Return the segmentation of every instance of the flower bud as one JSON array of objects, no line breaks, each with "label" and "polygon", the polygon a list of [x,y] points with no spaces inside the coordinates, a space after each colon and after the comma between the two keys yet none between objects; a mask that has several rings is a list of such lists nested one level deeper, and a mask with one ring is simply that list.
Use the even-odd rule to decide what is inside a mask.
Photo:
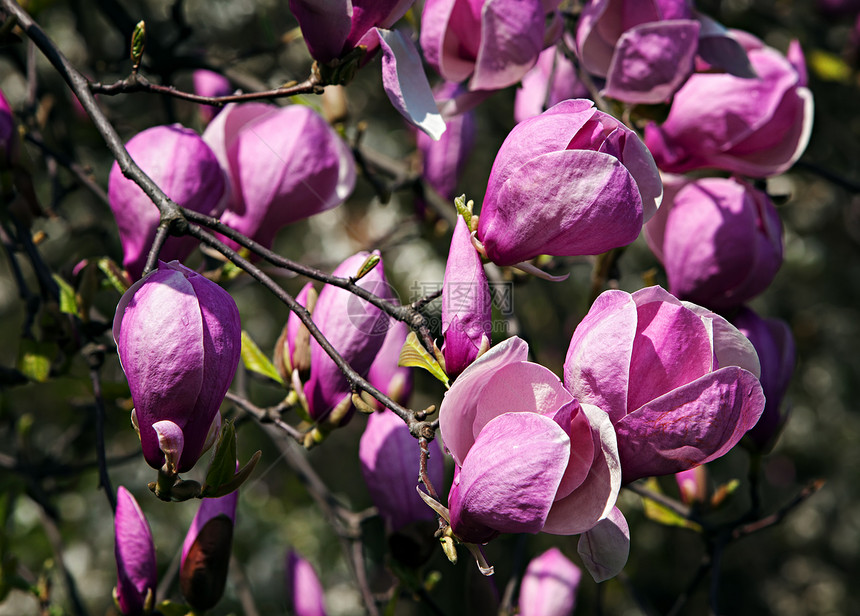
[{"label": "flower bud", "polygon": [[[291,382],[293,369],[297,371],[301,380],[306,378],[310,370],[310,335],[309,331],[296,314],[291,312],[284,328],[275,345],[274,358],[275,367],[285,382]],[[318,295],[312,284],[308,282],[296,297],[296,301],[312,314],[316,303]]]},{"label": "flower bud", "polygon": [[[406,324],[400,321],[395,321],[391,326],[380,349],[369,370],[367,378],[371,384],[396,402],[403,404],[409,399],[413,386],[413,374],[411,368],[398,365],[400,354],[410,330]],[[378,402],[373,398],[374,405],[378,407]]]},{"label": "flower bud", "polygon": [[[397,531],[411,522],[435,519],[435,514],[420,498],[415,489],[419,482],[420,445],[412,435],[403,420],[388,409],[370,414],[359,444],[359,458],[364,479],[374,503],[391,531]],[[436,490],[441,491],[444,478],[444,460],[439,446],[431,445],[427,468],[429,479]]]},{"label": "flower bud", "polygon": [[287,597],[287,602],[295,616],[326,616],[323,589],[311,564],[290,549],[287,557],[286,568],[286,584],[285,589]]},{"label": "flower bud", "polygon": [[117,491],[117,504],[114,522],[115,536],[115,554],[117,565],[118,578],[115,597],[123,616],[139,616],[146,613],[145,606],[149,595],[150,609],[157,586],[157,574],[155,550],[149,525],[134,497],[121,485]]},{"label": "flower bud", "polygon": [[789,327],[785,322],[775,319],[764,319],[748,308],[744,306],[732,320],[733,324],[748,338],[755,348],[761,364],[761,383],[766,399],[765,408],[757,424],[747,434],[759,450],[767,451],[774,443],[787,418],[787,413],[783,414],[780,409],[781,404],[789,385],[795,366],[796,353],[794,340]]},{"label": "flower bud", "polygon": [[580,569],[556,548],[551,548],[530,562],[523,577],[521,585],[518,605],[520,616],[567,616],[573,613],[576,602],[576,596],[582,574]]},{"label": "flower bud", "polygon": [[[206,215],[218,216],[223,209],[226,186],[223,173],[213,152],[195,132],[179,125],[153,127],[138,134],[125,145],[129,154],[137,164],[170,198],[181,206]],[[114,162],[109,176],[108,193],[111,208],[118,226],[124,254],[123,264],[133,279],[138,279],[141,275],[160,220],[159,211],[138,185],[123,175],[118,163]],[[196,240],[190,237],[168,237],[160,254],[162,260],[183,260],[190,255],[196,245]]]},{"label": "flower bud", "polygon": [[6,169],[13,164],[18,159],[19,140],[17,126],[10,106],[0,90],[0,170]]},{"label": "flower bud", "polygon": [[161,443],[168,448],[178,473],[190,470],[212,439],[210,433],[213,423],[219,421],[219,407],[230,384],[239,361],[241,342],[241,328],[238,310],[231,296],[216,284],[175,261],[167,264],[160,262],[157,270],[133,285],[120,299],[114,320],[113,333],[120,361],[127,378],[135,409],[134,414],[146,462],[158,470],[166,460]]},{"label": "flower bud", "polygon": [[487,279],[480,257],[472,243],[470,231],[462,215],[459,214],[453,235],[443,283],[442,332],[444,343],[442,348],[447,374],[454,376],[459,374],[483,352],[489,348],[492,331],[491,296]]},{"label": "flower bud", "polygon": [[183,543],[179,578],[181,591],[186,600],[195,610],[202,611],[210,609],[216,605],[223,594],[228,571],[238,495],[238,490],[219,498],[207,498],[203,499]]},{"label": "flower bud", "polygon": [[[382,310],[344,289],[326,285],[320,292],[314,311],[313,320],[322,333],[351,367],[361,375],[366,376],[385,339],[389,326],[389,318]],[[311,374],[304,388],[310,415],[315,421],[323,420],[346,399],[351,401],[351,392],[347,381],[335,363],[313,338],[311,344]],[[382,261],[355,284],[381,297],[390,297],[392,292],[384,277]],[[332,275],[339,277],[355,276],[369,256],[367,252],[360,252],[347,259],[336,268]],[[347,406],[335,425],[344,425],[352,416],[352,408]]]},{"label": "flower bud", "polygon": [[[213,71],[202,69],[194,71],[192,78],[193,82],[194,92],[200,96],[211,97],[218,97],[230,95],[233,90],[228,79],[222,75]],[[202,122],[207,125],[221,110],[219,107],[205,104],[201,104],[198,108]]]},{"label": "flower bud", "polygon": [[701,504],[707,500],[708,494],[708,483],[706,465],[700,465],[695,467],[676,473],[675,478],[678,485],[682,502],[688,505]]},{"label": "flower bud", "polygon": [[635,133],[611,116],[596,109],[591,101],[577,99],[562,102],[540,115],[520,123],[512,130],[499,150],[492,168],[480,216],[477,236],[483,244],[489,259],[500,265],[511,265],[544,254],[563,256],[598,254],[628,244],[636,239],[643,225],[656,211],[661,199],[662,185],[652,157]]},{"label": "flower bud", "polygon": [[355,184],[355,168],[350,149],[318,113],[303,104],[280,107],[259,103],[228,105],[208,126],[202,137],[212,148],[230,180],[232,197],[220,221],[269,248],[276,234],[284,226],[337,206],[349,196]]},{"label": "flower bud", "polygon": [[662,205],[660,214],[646,225],[646,238],[666,269],[670,292],[677,297],[714,309],[724,309],[736,307],[765,290],[769,286],[782,263],[782,231],[779,216],[772,202],[765,193],[740,180],[729,178],[703,178],[686,184]]}]

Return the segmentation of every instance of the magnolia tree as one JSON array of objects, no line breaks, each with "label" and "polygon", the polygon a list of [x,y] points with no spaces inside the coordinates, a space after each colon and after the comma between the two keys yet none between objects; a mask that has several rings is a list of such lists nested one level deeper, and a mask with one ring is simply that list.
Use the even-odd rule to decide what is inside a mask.
[{"label": "magnolia tree", "polygon": [[[265,50],[194,40],[196,9],[180,2],[153,24],[113,2],[99,3],[99,28],[127,58],[104,61],[69,47],[36,6],[0,0],[3,41],[27,92],[0,100],[3,243],[24,312],[16,364],[3,366],[3,386],[12,389],[83,380],[59,405],[85,395],[93,412],[53,424],[51,454],[35,453],[24,425],[8,455],[27,485],[3,501],[7,518],[28,498],[40,512],[54,550],[53,565],[25,563],[4,551],[0,595],[25,603],[13,588],[29,591],[43,613],[189,614],[218,613],[492,613],[546,616],[572,613],[582,592],[591,606],[633,604],[648,612],[724,614],[732,589],[721,584],[722,560],[737,540],[783,521],[820,486],[796,484],[793,497],[772,502],[761,498],[762,464],[787,421],[785,396],[795,367],[795,343],[789,325],[749,305],[768,290],[783,261],[783,226],[767,181],[791,169],[805,151],[813,129],[813,103],[803,51],[796,39],[776,48],[686,0],[340,0],[257,7],[286,14]],[[699,537],[699,567],[676,580],[672,597],[653,597],[637,580],[637,539],[662,524]],[[93,549],[83,566],[61,545],[63,494],[84,495]],[[60,256],[42,249],[56,217],[95,219],[110,212],[101,242],[74,244],[73,233]],[[113,163],[88,167],[71,140],[108,152]],[[51,104],[73,106],[77,124],[57,129],[49,119]],[[91,193],[89,213],[67,209],[71,190]],[[741,481],[708,470],[730,452]],[[64,82],[64,103],[43,92],[44,74]],[[94,481],[62,484],[61,477],[91,477],[93,467],[105,497],[96,498]],[[306,502],[312,519],[302,518],[292,501]],[[525,297],[547,297],[536,311]],[[83,448],[74,434],[94,434]]]}]

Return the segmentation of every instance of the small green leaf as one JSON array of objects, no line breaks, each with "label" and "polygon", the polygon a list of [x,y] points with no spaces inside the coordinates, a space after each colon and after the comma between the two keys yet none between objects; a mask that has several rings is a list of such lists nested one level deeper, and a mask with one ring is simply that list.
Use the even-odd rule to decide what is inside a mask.
[{"label": "small green leaf", "polygon": [[103,272],[110,283],[120,294],[124,294],[131,286],[131,282],[121,268],[111,259],[105,257],[98,260],[98,268]]},{"label": "small green leaf", "polygon": [[247,464],[238,471],[230,481],[221,485],[213,490],[211,494],[206,494],[204,488],[204,496],[209,496],[215,498],[227,495],[237,489],[249,478],[261,456],[261,451],[258,450],[251,458]]},{"label": "small green leaf", "polygon": [[56,344],[52,342],[38,342],[29,338],[22,338],[19,350],[17,368],[19,371],[32,380],[38,382],[46,382],[49,376],[51,364],[57,353],[58,348]]},{"label": "small green leaf", "polygon": [[[668,526],[677,526],[691,529],[700,532],[702,527],[698,524],[689,520],[670,509],[646,497],[642,497],[643,501],[644,511],[646,517],[658,523]],[[652,477],[647,480],[645,485],[651,492],[661,493],[657,479]]]},{"label": "small green leaf", "polygon": [[235,428],[232,421],[225,420],[222,426],[218,441],[207,474],[203,490],[204,494],[211,490],[215,489],[228,482],[234,477],[236,466],[236,437]]},{"label": "small green leaf", "polygon": [[354,278],[355,281],[359,280],[365,276],[373,270],[380,261],[380,256],[376,254],[370,254],[360,268]]},{"label": "small green leaf", "polygon": [[449,387],[449,380],[447,375],[439,363],[420,343],[415,332],[410,332],[402,349],[399,358],[398,365],[404,367],[419,367],[426,370],[448,387]]},{"label": "small green leaf", "polygon": [[268,358],[260,349],[247,332],[244,329],[241,333],[241,356],[246,369],[257,373],[267,377],[284,386],[283,380],[272,363]]},{"label": "small green leaf", "polygon": [[467,227],[471,228],[472,211],[468,206],[465,197],[465,193],[454,199],[454,203],[458,214],[462,216],[466,223]]},{"label": "small green leaf", "polygon": [[79,311],[74,288],[61,277],[57,274],[53,274],[53,278],[59,287],[60,295],[60,308],[61,312],[69,314],[78,315]]},{"label": "small green leaf", "polygon": [[145,46],[146,30],[145,23],[142,19],[136,25],[132,35],[131,44],[130,55],[132,63],[132,68],[133,72],[136,72],[140,65]]}]

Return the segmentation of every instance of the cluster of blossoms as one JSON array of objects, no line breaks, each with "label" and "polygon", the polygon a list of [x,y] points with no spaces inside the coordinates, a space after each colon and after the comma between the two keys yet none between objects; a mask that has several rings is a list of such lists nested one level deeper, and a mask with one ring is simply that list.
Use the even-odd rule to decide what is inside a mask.
[{"label": "cluster of blossoms", "polygon": [[[581,534],[579,554],[596,580],[614,576],[626,562],[630,533],[616,502],[622,486],[643,477],[688,472],[725,454],[748,433],[758,449],[771,445],[782,421],[779,406],[793,368],[794,348],[786,324],[760,318],[744,304],[769,286],[782,261],[782,231],[774,203],[752,180],[784,172],[803,152],[811,127],[811,103],[801,51],[793,43],[787,58],[746,33],[727,30],[682,0],[595,0],[585,6],[574,36],[563,36],[556,1],[428,0],[424,5],[420,42],[428,63],[446,80],[436,91],[446,102],[448,129],[438,142],[419,136],[426,182],[450,199],[475,135],[470,109],[493,91],[520,82],[516,125],[497,152],[479,215],[463,210],[454,226],[443,286],[441,347],[433,359],[453,381],[439,409],[439,434],[454,467],[453,484],[438,501],[426,492],[444,485],[444,453],[434,448],[423,476],[428,491],[414,492],[420,453],[405,423],[388,410],[371,411],[358,454],[371,496],[391,533],[438,514],[447,524],[447,537],[474,547],[505,533]],[[230,105],[212,119],[202,136],[179,126],[158,126],[137,135],[126,145],[133,159],[182,207],[213,216],[268,248],[281,227],[341,204],[353,190],[356,173],[350,150],[322,117],[307,106]],[[147,464],[173,474],[190,470],[219,433],[221,404],[239,363],[241,325],[235,303],[220,286],[180,264],[195,246],[188,239],[170,238],[160,254],[171,261],[134,283],[117,307],[113,333],[135,406],[133,417]],[[597,255],[632,243],[644,228],[647,242],[666,269],[668,290],[654,286],[631,293],[610,289],[597,298],[570,338],[562,379],[530,359],[528,345],[516,336],[492,346],[491,298],[483,261],[533,270],[536,256]],[[357,49],[359,66],[381,48],[385,87],[397,108],[412,119],[423,103],[404,88],[403,57],[415,54],[402,34],[386,30],[406,12],[411,2],[292,2],[312,58],[332,71],[343,68]],[[329,283],[317,292],[309,282],[297,297],[323,336],[356,374],[399,403],[409,398],[411,373],[397,363],[409,331],[377,304]],[[293,388],[309,423],[323,432],[347,424],[357,404],[354,385],[294,311],[277,343],[276,369]],[[205,501],[182,550],[182,591],[194,609],[209,609],[210,585],[223,587],[224,571],[212,568],[230,546],[236,493]],[[141,613],[156,583],[151,538],[137,503],[121,488],[117,513],[118,600],[124,615]],[[140,279],[160,219],[144,193],[114,166],[108,187],[130,275]],[[558,553],[550,551],[529,567],[520,597],[522,614],[568,613],[581,574]],[[587,91],[563,45],[607,97],[632,104],[670,104],[665,122],[644,126],[644,142],[634,129],[580,97]],[[395,303],[380,254],[360,252],[332,271],[382,300]],[[307,565],[291,554],[287,586],[309,585]],[[709,168],[736,175],[692,178],[673,174]],[[304,613],[322,612],[318,590]],[[550,593],[555,612],[537,605]],[[223,93],[224,83],[198,85]],[[547,582],[546,568],[559,574]]]}]

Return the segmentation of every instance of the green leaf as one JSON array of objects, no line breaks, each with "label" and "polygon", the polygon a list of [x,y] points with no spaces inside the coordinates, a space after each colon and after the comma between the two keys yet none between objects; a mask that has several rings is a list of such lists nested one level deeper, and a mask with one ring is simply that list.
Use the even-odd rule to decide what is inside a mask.
[{"label": "green leaf", "polygon": [[61,312],[74,315],[78,315],[79,311],[74,288],[61,277],[57,274],[53,274],[53,278],[59,287],[60,295],[60,308]]},{"label": "green leaf", "polygon": [[249,478],[261,456],[261,451],[258,450],[251,458],[248,463],[238,471],[230,481],[219,486],[213,490],[211,494],[207,494],[204,487],[204,496],[209,496],[215,498],[227,495],[237,489]]},{"label": "green leaf", "polygon": [[58,349],[57,345],[52,342],[38,342],[29,338],[22,338],[19,350],[17,366],[18,370],[33,381],[40,382],[46,382],[49,376],[51,364],[57,353]]},{"label": "green leaf", "polygon": [[398,365],[404,367],[419,367],[426,370],[439,380],[447,387],[449,387],[449,380],[447,375],[439,363],[420,343],[415,332],[410,332],[402,349],[399,358]]},{"label": "green leaf", "polygon": [[241,333],[241,357],[246,368],[250,371],[258,373],[284,385],[283,380],[272,363],[268,358],[260,349],[247,332],[244,329]]},{"label": "green leaf", "polygon": [[203,490],[204,494],[211,489],[215,489],[228,482],[234,477],[236,466],[236,432],[232,421],[225,420],[207,473]]},{"label": "green leaf", "polygon": [[[642,497],[645,516],[658,523],[668,526],[675,526],[687,528],[700,532],[702,527],[698,524],[687,519],[669,508],[646,497]],[[646,481],[645,485],[651,492],[661,493],[657,479],[652,477]]]}]

